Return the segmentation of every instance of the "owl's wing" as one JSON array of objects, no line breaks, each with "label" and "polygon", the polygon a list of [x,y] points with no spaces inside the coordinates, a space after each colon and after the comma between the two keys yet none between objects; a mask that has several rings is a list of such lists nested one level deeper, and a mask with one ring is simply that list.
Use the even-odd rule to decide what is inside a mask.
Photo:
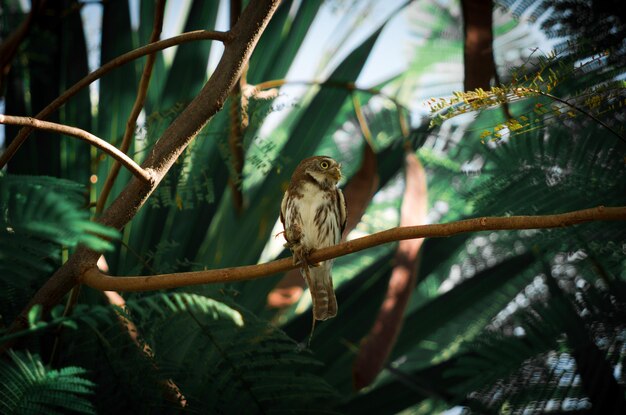
[{"label": "owl's wing", "polygon": [[289,192],[285,191],[283,198],[281,202],[280,215],[280,219],[284,229],[286,229],[285,219],[286,215],[287,203]]},{"label": "owl's wing", "polygon": [[343,193],[341,189],[337,188],[337,200],[339,215],[339,221],[341,229],[341,234],[343,234],[346,225],[347,215],[346,204],[345,199]]}]

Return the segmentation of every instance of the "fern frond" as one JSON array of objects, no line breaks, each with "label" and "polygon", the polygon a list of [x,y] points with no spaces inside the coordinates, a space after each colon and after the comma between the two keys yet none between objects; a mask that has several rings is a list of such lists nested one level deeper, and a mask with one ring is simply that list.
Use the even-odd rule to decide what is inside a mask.
[{"label": "fern frond", "polygon": [[[244,310],[239,310],[220,301],[196,294],[178,292],[174,293],[155,293],[144,297],[128,299],[124,310],[118,307],[78,305],[69,317],[59,316],[50,322],[38,322],[32,330],[44,330],[70,321],[85,330],[65,331],[65,357],[68,364],[84,366],[98,375],[97,384],[108,385],[98,392],[102,397],[97,401],[113,401],[121,408],[139,400],[150,408],[171,407],[171,403],[163,400],[161,383],[166,380],[173,382],[180,390],[188,405],[186,409],[203,413],[260,413],[309,411],[323,413],[329,412],[337,398],[336,393],[323,379],[314,374],[320,364],[309,351],[297,344],[281,331]],[[138,342],[150,348],[149,356],[141,353],[141,348],[131,341],[127,327],[120,323],[119,316],[129,320],[137,327]]]},{"label": "fern frond", "polygon": [[296,412],[300,410],[329,410],[336,397],[334,390],[324,381],[311,373],[313,367],[319,364],[308,351],[304,350],[279,330],[249,313],[242,310],[244,325],[229,332],[215,332],[211,322],[191,313],[190,317],[200,331],[200,335],[196,336],[191,350],[204,350],[204,359],[208,359],[204,370],[197,375],[208,382],[208,387],[201,392],[204,397],[203,408],[208,412],[220,412],[226,410],[244,413],[269,413],[290,410]]},{"label": "fern frond", "polygon": [[84,377],[86,371],[79,367],[66,367],[59,370],[52,370],[45,367],[40,358],[29,353],[8,352],[12,362],[0,361],[0,413],[7,414],[75,413],[96,414],[91,402],[86,398],[94,393],[95,384]]},{"label": "fern frond", "polygon": [[0,179],[0,205],[3,209],[2,224],[2,235],[15,234],[46,241],[67,247],[74,247],[81,244],[98,251],[112,250],[112,244],[104,238],[114,238],[118,236],[118,232],[108,227],[90,221],[88,212],[79,208],[84,201],[83,197],[84,187],[68,180],[36,176],[24,176],[2,175]]},{"label": "fern frond", "polygon": [[0,178],[0,287],[8,287],[0,291],[0,314],[3,319],[11,319],[17,311],[11,304],[23,304],[23,300],[31,295],[42,279],[59,266],[63,249],[73,248],[81,244],[98,251],[111,250],[113,246],[109,239],[117,238],[118,234],[117,230],[89,221],[89,211],[81,208],[85,201],[85,188],[80,184],[67,180],[41,176],[28,176],[8,175],[1,173]]}]

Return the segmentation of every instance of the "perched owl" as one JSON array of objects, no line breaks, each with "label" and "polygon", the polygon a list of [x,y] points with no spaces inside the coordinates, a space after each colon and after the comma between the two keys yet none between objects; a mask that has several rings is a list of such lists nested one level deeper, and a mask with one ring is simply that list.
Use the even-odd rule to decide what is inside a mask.
[{"label": "perched owl", "polygon": [[318,264],[307,264],[307,256],[315,250],[339,244],[346,221],[346,208],[343,193],[336,185],[341,177],[340,165],[330,157],[314,156],[301,161],[293,173],[289,186],[282,199],[280,217],[285,230],[284,235],[287,242],[285,246],[291,249],[295,262],[301,265],[303,275],[309,287],[312,299],[314,320],[324,320],[334,317],[337,313],[337,304],[331,276],[332,260],[328,260]]}]

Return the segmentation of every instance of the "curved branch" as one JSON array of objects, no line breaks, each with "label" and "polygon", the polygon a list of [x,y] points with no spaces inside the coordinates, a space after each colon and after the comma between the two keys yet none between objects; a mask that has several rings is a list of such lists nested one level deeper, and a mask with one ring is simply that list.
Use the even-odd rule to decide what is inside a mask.
[{"label": "curved branch", "polygon": [[299,81],[295,80],[293,81],[282,79],[277,79],[275,80],[265,81],[255,85],[254,88],[258,91],[274,88],[281,87],[285,85],[297,85],[314,86],[336,88],[341,89],[345,89],[349,91],[357,91],[367,93],[372,95],[384,97],[393,103],[398,108],[410,113],[409,109],[395,98],[383,92],[377,88],[366,88],[358,87],[353,83],[340,82],[331,80],[323,81]]},{"label": "curved branch", "polygon": [[74,137],[86,142],[108,154],[122,164],[138,178],[147,183],[151,183],[153,179],[150,173],[142,168],[124,153],[119,150],[113,145],[86,131],[78,128],[46,121],[37,120],[31,117],[23,117],[0,114],[0,124],[5,124],[26,126],[34,129],[38,129],[63,134]]},{"label": "curved branch", "polygon": [[[156,57],[156,53],[151,53],[147,58],[146,62],[139,84],[137,96],[127,122],[121,146],[120,151],[126,154],[130,146],[131,140],[134,136],[137,119],[143,107],[147,93]],[[115,181],[118,176],[121,167],[120,163],[114,163],[110,170],[97,201],[96,210],[96,215],[101,213]],[[149,40],[149,44],[157,42],[162,31],[165,0],[158,0],[156,7],[152,33]]]},{"label": "curved branch", "polygon": [[[227,32],[199,30],[185,33],[168,39],[163,40],[138,48],[119,56],[108,62],[76,83],[51,103],[42,110],[33,118],[40,119],[45,119],[81,90],[113,69],[134,60],[144,56],[170,47],[189,42],[199,40],[215,40],[227,43],[231,40],[231,34]],[[4,167],[13,156],[32,131],[32,128],[23,128],[8,146],[6,150],[0,157],[0,168]]]},{"label": "curved branch", "polygon": [[[315,263],[342,256],[387,243],[403,240],[430,237],[446,237],[462,233],[481,231],[535,229],[564,227],[592,221],[626,221],[626,207],[609,207],[599,206],[599,207],[552,215],[532,216],[485,217],[441,224],[401,227],[394,228],[316,251],[308,257],[310,262]],[[83,271],[80,282],[98,290],[133,291],[147,291],[202,284],[249,280],[267,276],[295,268],[292,258],[286,258],[262,264],[202,271],[177,273],[148,276],[136,276],[116,277],[103,274],[95,266]]]}]

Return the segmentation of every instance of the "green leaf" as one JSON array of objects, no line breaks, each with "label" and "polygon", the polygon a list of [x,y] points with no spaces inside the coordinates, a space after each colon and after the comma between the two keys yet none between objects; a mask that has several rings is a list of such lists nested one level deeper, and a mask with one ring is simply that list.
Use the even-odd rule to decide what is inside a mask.
[{"label": "green leaf", "polygon": [[[472,323],[485,325],[501,308],[516,295],[519,289],[529,282],[533,276],[522,272],[534,263],[534,256],[530,254],[523,254],[503,261],[496,265],[484,270],[415,310],[406,317],[404,328],[395,345],[393,354],[394,358],[399,357],[420,341],[428,339],[431,334],[444,331],[448,342],[458,336],[462,336],[464,331],[475,336],[478,328],[467,326],[467,318],[471,315]],[[515,286],[502,298],[497,299],[498,305],[494,307],[494,295],[502,291],[509,284]],[[490,315],[478,318],[479,309],[487,311]],[[449,306],[454,303],[454,307]]]},{"label": "green leaf", "polygon": [[28,312],[28,319],[29,327],[33,327],[38,323],[41,318],[42,311],[42,307],[41,304],[35,304]]},{"label": "green leaf", "polygon": [[282,2],[262,36],[250,59],[250,70],[248,76],[248,81],[253,84],[275,79],[280,79],[284,77],[292,64],[313,21],[317,15],[322,3],[318,1],[311,1],[301,2],[294,17],[290,16],[293,0]]},{"label": "green leaf", "polygon": [[4,213],[0,221],[0,260],[0,279],[9,284],[16,286],[26,286],[54,268],[44,260],[49,257],[53,264],[59,261],[62,247],[73,248],[81,244],[100,252],[113,249],[109,239],[118,237],[117,231],[89,220],[89,212],[80,208],[84,201],[84,187],[68,180],[46,177],[1,175],[0,180],[0,208]]},{"label": "green leaf", "polygon": [[[167,73],[167,79],[159,102],[155,104],[156,108],[162,111],[170,109],[174,104],[179,103],[185,104],[197,95],[206,82],[206,68],[213,41],[204,40],[189,43],[178,46],[173,62]],[[184,30],[186,32],[203,29],[207,30],[214,29],[219,2],[208,2],[201,0],[194,0],[191,4]]]}]

